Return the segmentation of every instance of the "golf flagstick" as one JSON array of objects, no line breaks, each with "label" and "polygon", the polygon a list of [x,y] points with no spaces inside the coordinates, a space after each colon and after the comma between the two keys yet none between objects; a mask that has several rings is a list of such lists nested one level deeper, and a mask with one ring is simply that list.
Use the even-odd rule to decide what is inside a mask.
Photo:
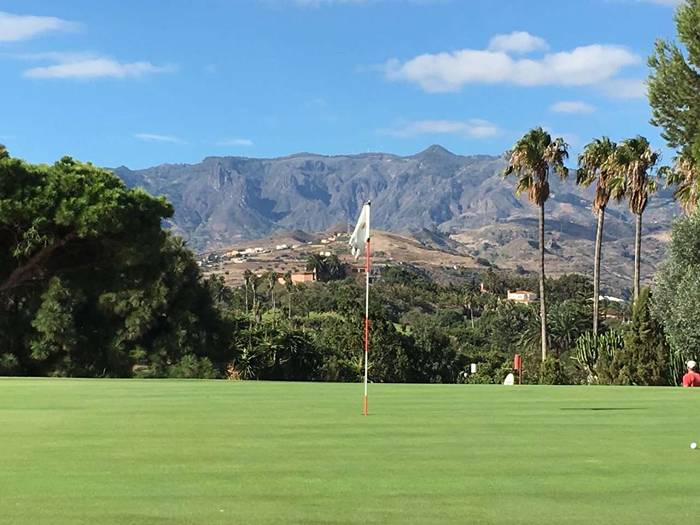
[{"label": "golf flagstick", "polygon": [[370,325],[369,316],[369,296],[370,274],[370,249],[369,226],[369,209],[368,207],[367,218],[367,227],[368,237],[366,243],[366,258],[365,263],[366,283],[365,306],[365,317],[364,340],[364,394],[363,413],[366,417],[368,414],[368,361],[369,339],[369,329]]},{"label": "golf flagstick", "polygon": [[364,378],[363,415],[368,415],[368,366],[369,332],[370,325],[369,316],[369,294],[371,263],[370,222],[370,202],[368,201],[362,208],[360,215],[353,233],[350,238],[349,243],[353,256],[358,259],[364,248],[365,254],[365,283],[366,287],[365,294],[364,351]]}]

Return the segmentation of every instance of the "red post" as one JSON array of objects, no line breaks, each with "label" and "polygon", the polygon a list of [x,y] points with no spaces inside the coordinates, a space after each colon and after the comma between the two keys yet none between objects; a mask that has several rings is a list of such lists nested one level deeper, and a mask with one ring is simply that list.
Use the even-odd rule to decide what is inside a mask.
[{"label": "red post", "polygon": [[520,354],[515,354],[514,359],[513,369],[518,372],[519,384],[522,384],[522,358]]}]

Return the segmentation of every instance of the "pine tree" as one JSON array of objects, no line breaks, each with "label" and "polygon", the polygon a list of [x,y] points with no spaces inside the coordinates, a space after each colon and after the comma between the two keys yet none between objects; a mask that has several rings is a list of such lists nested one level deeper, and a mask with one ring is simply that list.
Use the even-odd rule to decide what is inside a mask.
[{"label": "pine tree", "polygon": [[669,370],[669,350],[664,337],[663,328],[652,316],[650,308],[651,293],[649,288],[644,288],[634,305],[630,330],[626,333],[624,341],[624,349],[616,354],[614,360],[619,369],[618,379],[614,382],[620,384],[643,385],[667,385],[673,383]]}]

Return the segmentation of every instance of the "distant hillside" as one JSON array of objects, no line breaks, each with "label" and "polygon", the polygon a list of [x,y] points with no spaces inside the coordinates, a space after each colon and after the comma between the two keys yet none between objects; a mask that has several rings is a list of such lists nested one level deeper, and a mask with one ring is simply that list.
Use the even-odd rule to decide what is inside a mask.
[{"label": "distant hillside", "polygon": [[[196,251],[216,249],[272,235],[284,236],[293,231],[317,232],[341,225],[352,226],[363,202],[370,198],[373,202],[373,223],[376,228],[399,233],[409,233],[426,245],[448,252],[459,252],[489,259],[506,266],[521,264],[527,267],[536,237],[536,215],[533,206],[513,195],[513,181],[502,179],[505,157],[456,155],[439,146],[432,146],[423,152],[405,157],[381,153],[326,156],[305,153],[273,159],[258,159],[235,157],[209,157],[197,164],[162,165],[142,170],[133,170],[123,167],[114,170],[129,186],[142,186],[152,193],[165,195],[173,204],[176,211],[172,226]],[[564,182],[554,179],[552,183],[552,196],[547,205],[547,227],[551,239],[550,256],[568,268],[588,267],[595,231],[595,222],[590,207],[591,190],[580,190],[571,180]],[[668,192],[663,192],[653,198],[645,215],[645,232],[649,237],[646,273],[650,272],[663,254],[665,237],[677,208]],[[623,267],[630,258],[633,223],[625,207],[610,206],[606,220],[607,261]]]}]

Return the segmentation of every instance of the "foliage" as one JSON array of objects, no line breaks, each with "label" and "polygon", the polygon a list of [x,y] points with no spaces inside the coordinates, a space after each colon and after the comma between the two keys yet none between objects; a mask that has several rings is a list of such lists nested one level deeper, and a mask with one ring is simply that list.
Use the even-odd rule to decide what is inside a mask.
[{"label": "foliage", "polygon": [[675,187],[674,195],[686,212],[691,213],[697,209],[700,198],[700,34],[697,29],[700,25],[700,0],[689,0],[681,5],[677,11],[676,20],[678,43],[661,40],[657,40],[654,52],[649,59],[651,73],[648,82],[648,92],[653,114],[652,124],[663,128],[662,135],[669,147],[678,152],[672,167],[665,168],[668,184]]},{"label": "foliage", "polygon": [[648,82],[649,101],[652,108],[653,116],[652,123],[663,128],[662,135],[671,149],[679,149],[693,158],[696,164],[700,164],[700,35],[697,29],[700,25],[700,0],[689,0],[679,7],[676,17],[678,43],[661,40],[656,41],[655,49],[649,60],[651,72]]},{"label": "foliage", "polygon": [[566,384],[567,380],[562,368],[560,359],[550,356],[540,364],[539,384],[550,385],[557,385]]},{"label": "foliage", "polygon": [[306,268],[309,271],[314,271],[318,281],[325,282],[336,280],[341,280],[345,278],[347,274],[347,270],[346,265],[343,264],[335,254],[328,256],[322,256],[318,254],[313,254],[308,257]]},{"label": "foliage", "polygon": [[652,317],[650,307],[650,288],[644,288],[634,305],[631,324],[624,337],[624,348],[614,356],[614,365],[620,369],[616,383],[631,385],[665,385],[674,384],[674,378],[670,377],[669,352],[664,336],[662,326]]},{"label": "foliage", "polygon": [[517,141],[510,154],[510,159],[504,174],[506,176],[514,175],[517,177],[516,188],[516,194],[526,193],[530,202],[542,207],[549,197],[549,173],[555,173],[564,179],[569,173],[563,162],[568,158],[567,144],[560,138],[552,139],[549,133],[541,128],[534,128]]},{"label": "foliage", "polygon": [[667,259],[656,276],[653,288],[653,311],[655,320],[663,326],[666,339],[671,349],[670,362],[671,372],[675,380],[683,374],[685,360],[700,358],[700,214],[696,213],[689,217],[677,220],[674,225]]},{"label": "foliage", "polygon": [[218,374],[210,360],[207,357],[199,358],[192,354],[186,354],[176,363],[168,367],[168,377],[189,379],[198,378],[216,378]]},{"label": "foliage", "polygon": [[586,145],[578,160],[578,169],[576,173],[576,184],[587,187],[595,182],[595,193],[593,204],[594,213],[606,207],[611,195],[610,183],[615,176],[614,161],[617,145],[607,137],[602,137]]},{"label": "foliage", "polygon": [[657,181],[653,175],[653,171],[659,160],[660,154],[652,149],[648,140],[640,135],[636,137],[624,140],[618,145],[609,161],[611,170],[616,175],[610,179],[609,185],[612,197],[618,200],[626,199],[631,212],[640,216],[645,210],[650,196],[657,190]]},{"label": "foliage", "polygon": [[[624,341],[622,332],[610,330],[602,334],[594,334],[591,332],[586,332],[577,339],[574,348],[572,358],[577,364],[586,374],[586,381],[588,384],[603,383],[612,383],[612,377],[618,375],[610,371],[614,356],[624,347]],[[600,379],[601,374],[604,379]]]},{"label": "foliage", "polygon": [[600,384],[616,384],[620,370],[620,364],[616,357],[624,348],[624,334],[618,331],[611,331],[598,337],[597,342],[598,347],[597,350],[598,356],[595,367],[595,376]]},{"label": "foliage", "polygon": [[129,189],[112,173],[66,157],[51,166],[35,165],[7,157],[0,160],[0,311],[0,348],[14,356],[14,371],[23,374],[89,376],[130,376],[136,366],[142,374],[163,376],[187,354],[209,358],[218,368],[228,361],[233,328],[221,309],[228,299],[220,283],[204,281],[185,243],[164,231],[161,222],[172,214],[172,207],[162,199],[152,197],[140,189]]}]

